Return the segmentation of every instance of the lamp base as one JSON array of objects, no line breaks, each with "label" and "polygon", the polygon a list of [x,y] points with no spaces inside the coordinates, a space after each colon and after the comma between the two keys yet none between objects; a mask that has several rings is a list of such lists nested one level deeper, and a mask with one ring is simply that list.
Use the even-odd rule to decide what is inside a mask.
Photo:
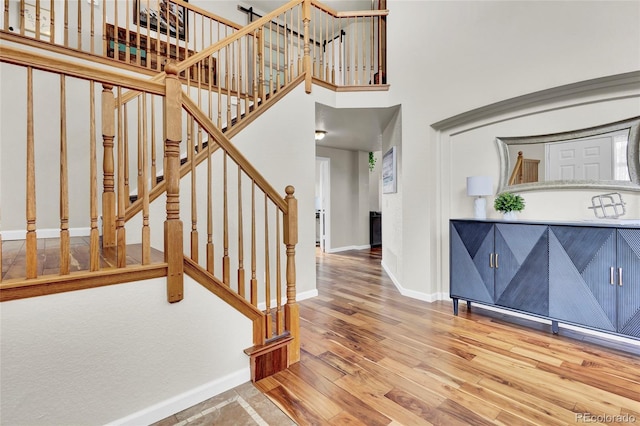
[{"label": "lamp base", "polygon": [[482,220],[486,219],[486,199],[480,196],[475,198],[474,205],[474,218]]}]

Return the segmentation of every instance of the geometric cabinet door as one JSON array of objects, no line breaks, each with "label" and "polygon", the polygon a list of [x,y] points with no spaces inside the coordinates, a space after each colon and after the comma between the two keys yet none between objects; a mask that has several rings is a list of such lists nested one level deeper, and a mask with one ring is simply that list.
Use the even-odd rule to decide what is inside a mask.
[{"label": "geometric cabinet door", "polygon": [[452,298],[461,298],[490,304],[494,304],[494,271],[490,264],[490,256],[493,251],[494,241],[494,224],[486,222],[472,222],[454,220],[450,221],[450,294]]},{"label": "geometric cabinet door", "polygon": [[616,229],[603,227],[567,226],[551,226],[549,236],[550,274],[550,303],[549,316],[554,319],[567,321],[609,331],[617,331],[617,285],[612,280],[616,265]]},{"label": "geometric cabinet door", "polygon": [[618,275],[616,285],[618,293],[618,333],[636,337],[640,337],[640,229],[627,229],[619,228],[617,240],[617,271]]}]

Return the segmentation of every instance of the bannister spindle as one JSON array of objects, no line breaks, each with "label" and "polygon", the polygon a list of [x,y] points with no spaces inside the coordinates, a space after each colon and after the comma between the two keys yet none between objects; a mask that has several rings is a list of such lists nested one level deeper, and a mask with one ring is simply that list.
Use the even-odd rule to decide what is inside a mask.
[{"label": "bannister spindle", "polygon": [[59,195],[60,211],[60,275],[66,275],[70,273],[70,251],[69,228],[69,213],[68,190],[67,143],[66,93],[66,83],[64,75],[60,75],[60,191]]},{"label": "bannister spindle", "polygon": [[212,149],[213,140],[211,135],[208,135],[207,152],[208,152],[207,159],[207,271],[213,275],[214,273],[214,247],[212,235],[213,235],[213,209],[212,186]]},{"label": "bannister spindle", "polygon": [[49,11],[50,9],[49,40],[51,44],[55,43],[55,5],[54,0],[50,0],[50,6]]},{"label": "bannister spindle", "polygon": [[273,95],[273,84],[275,76],[274,75],[274,68],[273,53],[274,49],[273,36],[272,21],[269,21],[269,48],[267,49],[269,56],[269,82],[268,86],[269,88],[268,93]]},{"label": "bannister spindle", "polygon": [[82,51],[82,2],[78,0],[77,17],[77,49],[81,51]]},{"label": "bannister spindle", "polygon": [[285,190],[286,194],[285,200],[287,204],[287,213],[283,216],[284,228],[284,243],[286,246],[286,253],[287,259],[286,266],[287,288],[287,302],[285,306],[285,314],[286,328],[295,339],[289,346],[289,362],[294,363],[300,361],[300,338],[299,307],[296,301],[296,278],[295,255],[295,247],[298,241],[298,223],[297,200],[293,195],[295,190],[293,186],[287,186]]},{"label": "bannister spindle", "polygon": [[309,26],[311,14],[311,7],[310,0],[304,0],[303,5],[303,17],[304,39],[304,50],[303,67],[305,74],[305,93],[311,93],[312,87],[312,66],[310,53],[311,53],[309,34]]},{"label": "bannister spindle", "polygon": [[[19,6],[20,16],[20,35],[24,36],[25,32],[25,15],[24,17],[25,2],[24,0],[20,0]],[[8,14],[5,14],[5,19],[9,20],[8,19]],[[7,3],[9,3],[8,0]]]},{"label": "bannister spindle", "polygon": [[[125,0],[125,57],[125,61],[127,64],[131,63],[130,60],[131,43],[130,42],[130,32],[129,25],[130,21],[129,10],[129,1]],[[140,2],[138,0],[137,4],[137,8],[136,12],[139,17]],[[140,31],[135,31],[138,35],[138,43],[139,41],[139,35]],[[118,28],[116,28],[115,30],[117,35]],[[137,22],[140,23],[138,18]],[[138,25],[139,30],[139,24]]]},{"label": "bannister spindle", "polygon": [[232,127],[231,108],[231,93],[230,70],[230,54],[229,50],[230,46],[228,44],[225,48],[225,81],[226,93],[227,118],[226,126],[228,130]]},{"label": "bannister spindle", "polygon": [[[117,156],[118,160],[117,169],[117,180],[118,184],[117,203],[116,236],[116,251],[117,257],[116,264],[118,268],[122,268],[126,267],[126,245],[125,212],[126,200],[128,197],[128,190],[126,190],[125,182],[126,176],[128,176],[126,159],[127,157],[126,129],[127,125],[126,114],[126,104],[123,106],[121,102],[122,96],[122,89],[119,85],[117,89],[118,97],[118,107],[117,111],[118,117],[118,133]],[[125,117],[123,122],[123,111]]]},{"label": "bannister spindle", "polygon": [[[63,38],[64,46],[66,47],[70,47],[69,44],[69,2],[65,0],[64,5],[64,34]],[[117,15],[117,3],[119,2],[116,2],[116,17]],[[117,29],[117,24],[116,27]]]},{"label": "bannister spindle", "polygon": [[155,187],[157,183],[157,177],[156,154],[156,144],[155,121],[155,95],[151,95],[151,108],[150,106],[151,114],[151,176],[151,188]]},{"label": "bannister spindle", "polygon": [[165,107],[165,123],[164,127],[166,136],[165,147],[166,165],[165,176],[167,181],[166,210],[167,214],[164,226],[164,249],[165,261],[168,265],[167,290],[169,302],[177,302],[183,299],[183,226],[180,217],[179,187],[180,173],[180,143],[182,135],[182,85],[178,77],[178,69],[175,63],[169,63],[164,67],[167,74],[165,81],[166,86]]},{"label": "bannister spindle", "polygon": [[97,165],[96,132],[95,92],[95,83],[92,79],[90,82],[90,260],[89,269],[91,272],[99,270],[100,266],[99,261],[99,241],[98,218],[98,204],[97,199],[98,195],[97,182]]},{"label": "bannister spindle", "polygon": [[253,65],[254,72],[253,73],[253,96],[254,110],[258,108],[259,84],[259,54],[258,41],[259,35],[259,31],[254,31],[253,38],[252,37],[253,43],[253,57],[251,62]]},{"label": "bannister spindle", "polygon": [[276,39],[276,73],[277,71],[276,78],[276,90],[279,90],[282,84],[281,82],[280,75],[281,64],[280,63],[280,32],[279,25],[276,25],[277,32]]},{"label": "bannister spindle", "polygon": [[229,248],[228,215],[228,190],[227,167],[227,154],[225,150],[223,157],[223,248],[224,252],[223,257],[223,283],[228,286],[230,285],[230,269]]},{"label": "bannister spindle", "polygon": [[95,53],[95,49],[94,45],[95,41],[95,14],[94,10],[95,8],[92,0],[90,0],[90,51],[91,53]]},{"label": "bannister spindle", "polygon": [[114,163],[115,116],[115,100],[111,85],[103,84],[102,99],[102,120],[103,148],[103,183],[102,206],[103,228],[103,248],[112,248],[116,246],[116,221],[115,216],[116,206],[115,183],[114,174],[115,170]]},{"label": "bannister spindle", "polygon": [[251,200],[252,204],[251,215],[251,269],[250,292],[250,301],[253,306],[257,306],[258,300],[257,284],[256,271],[256,244],[255,199],[255,187],[256,185],[254,180],[252,180],[252,189]]},{"label": "bannister spindle", "polygon": [[333,62],[333,57],[331,58],[328,57],[326,49],[327,44],[331,41],[332,47],[334,43],[331,38],[330,40],[329,25],[330,14],[325,14],[325,42],[325,48],[323,49],[323,53],[326,57],[325,64],[325,81],[331,81],[330,66]]},{"label": "bannister spindle", "polygon": [[[332,16],[330,16],[332,29],[332,34],[334,38],[332,39],[332,43],[331,47],[332,51],[332,58],[331,65],[332,63],[331,76],[331,84],[335,84],[336,80],[335,79],[335,46],[336,42],[335,37],[335,18]],[[341,37],[339,33],[338,38],[340,38]]]},{"label": "bannister spindle", "polygon": [[243,225],[242,204],[242,169],[238,165],[238,277],[238,293],[243,299],[245,296],[245,282],[244,259]]},{"label": "bannister spindle", "polygon": [[[123,145],[123,180],[123,204],[126,208],[130,204],[130,200],[129,196],[130,192],[129,177],[129,144],[128,137],[129,133],[128,114],[128,103],[121,104],[121,98],[119,93],[118,98],[119,105],[122,105],[123,112],[124,116],[123,121],[123,125],[120,121],[122,117],[119,114],[118,126],[123,132],[123,134],[119,133],[119,135],[124,137],[118,141]],[[120,194],[118,194],[119,203],[120,205]],[[118,90],[121,90],[120,86]]]},{"label": "bannister spindle", "polygon": [[[4,23],[3,28],[5,31],[8,30],[9,26],[9,2],[8,0],[4,0]],[[0,278],[1,280],[1,275]]]},{"label": "bannister spindle", "polygon": [[236,115],[238,123],[242,117],[242,92],[243,88],[242,86],[243,82],[242,75],[242,68],[241,57],[242,45],[241,40],[237,40],[236,42],[238,54],[237,53],[238,62],[237,60],[238,77],[237,100],[237,104]]},{"label": "bannister spindle", "polygon": [[304,50],[300,48],[303,44],[302,36],[301,25],[302,20],[301,15],[304,8],[304,4],[303,7],[297,7],[297,16],[298,32],[297,30],[298,38],[297,50],[298,52],[297,71],[297,75],[300,75],[303,71],[303,61],[302,57]]},{"label": "bannister spindle", "polygon": [[142,198],[143,202],[142,215],[143,220],[142,229],[142,264],[145,265],[149,264],[151,259],[150,238],[149,215],[149,176],[148,171],[149,167],[148,152],[148,147],[149,143],[147,129],[147,94],[143,94],[143,104],[142,108],[143,112],[143,118],[142,123],[143,129],[143,133],[142,137],[143,141],[143,147],[142,152],[143,162],[142,167],[143,171],[142,182]]},{"label": "bannister spindle", "polygon": [[36,190],[35,167],[35,153],[33,103],[33,68],[27,67],[27,150],[26,194],[26,225],[27,229],[26,236],[26,279],[37,278],[37,247],[36,224]]},{"label": "bannister spindle", "polygon": [[269,253],[269,243],[268,198],[266,192],[264,195],[264,212],[265,220],[264,224],[265,228],[264,234],[265,240],[265,309],[266,314],[265,319],[266,322],[265,327],[265,339],[271,338],[273,334],[271,304],[271,285]]},{"label": "bannister spindle", "polygon": [[260,27],[258,35],[258,93],[259,99],[263,102],[266,100],[265,95],[264,74],[265,75],[264,69],[265,65],[264,54],[265,56],[264,47],[265,40],[264,33],[264,27]]},{"label": "bannister spindle", "polygon": [[143,132],[146,131],[142,123],[143,119],[142,120],[143,114],[142,109],[143,97],[146,97],[145,93],[138,96],[137,106],[138,112],[137,129],[138,127],[137,154],[137,198],[140,199],[142,198],[142,193],[144,185],[143,172]]},{"label": "bannister spindle", "polygon": [[41,33],[40,28],[41,13],[40,0],[35,0],[35,14],[36,12],[35,21],[35,36],[37,40],[40,40]]},{"label": "bannister spindle", "polygon": [[188,140],[188,150],[191,154],[190,162],[191,166],[191,226],[190,241],[191,259],[198,263],[198,242],[197,219],[197,200],[196,173],[196,164],[195,157],[196,155],[194,139],[195,127],[195,120],[190,116],[189,125],[190,129]]},{"label": "bannister spindle", "polygon": [[[375,25],[375,21],[376,17],[371,17],[370,20],[371,23],[370,28],[370,38],[369,42],[370,50],[370,71],[369,80],[374,83],[374,58],[375,46],[374,41]],[[381,77],[379,81],[382,81]]]},{"label": "bannister spindle", "polygon": [[280,211],[276,205],[275,207],[276,238],[276,331],[277,335],[282,335],[284,332],[284,312],[282,306],[282,287],[281,264],[281,240],[280,229],[281,231],[280,222]]}]

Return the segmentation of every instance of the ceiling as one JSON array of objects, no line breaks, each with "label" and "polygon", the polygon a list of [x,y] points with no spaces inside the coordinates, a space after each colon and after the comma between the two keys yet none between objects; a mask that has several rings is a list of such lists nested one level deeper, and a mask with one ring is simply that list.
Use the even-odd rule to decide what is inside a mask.
[{"label": "ceiling", "polygon": [[[372,10],[372,0],[322,0],[322,3],[338,11],[347,11]],[[289,2],[288,0],[246,0],[242,2],[243,4],[261,11],[268,12],[272,11]],[[377,4],[377,0],[375,0],[375,4]]]},{"label": "ceiling", "polygon": [[350,150],[371,151],[381,151],[381,135],[400,107],[398,106],[386,108],[333,108],[316,102],[315,114],[316,130],[325,130],[327,133],[322,141],[317,141],[316,145]]}]

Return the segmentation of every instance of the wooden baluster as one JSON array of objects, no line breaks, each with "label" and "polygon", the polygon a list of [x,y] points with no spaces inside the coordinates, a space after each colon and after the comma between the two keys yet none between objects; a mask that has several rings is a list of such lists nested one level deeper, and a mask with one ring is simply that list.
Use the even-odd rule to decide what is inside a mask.
[{"label": "wooden baluster", "polygon": [[280,76],[281,65],[280,60],[280,30],[278,25],[276,25],[277,34],[276,37],[276,73],[277,71],[276,78],[276,90],[279,90],[281,88],[282,84]]},{"label": "wooden baluster", "polygon": [[316,22],[317,8],[311,8],[310,13],[313,14],[313,19],[311,19],[310,24],[312,28],[312,33],[314,36],[313,40],[310,39],[311,57],[313,66],[312,67],[312,72],[314,77],[318,77],[318,57],[315,37],[316,31]]},{"label": "wooden baluster", "polygon": [[[285,85],[290,82],[291,78],[289,71],[289,38],[288,25],[287,27],[288,22],[287,11],[284,12],[283,37],[283,50],[284,50],[283,54],[284,58],[283,59],[284,83]],[[290,10],[288,15],[291,15]]]},{"label": "wooden baluster", "polygon": [[280,229],[281,231],[280,222],[280,211],[276,205],[275,210],[276,236],[276,310],[276,334],[281,336],[284,332],[284,313],[282,305],[282,287],[281,264],[281,240]]},{"label": "wooden baluster", "polygon": [[325,48],[323,53],[326,57],[325,64],[325,81],[332,81],[331,79],[330,66],[333,62],[333,58],[329,58],[326,49],[327,43],[332,42],[332,46],[334,43],[330,38],[329,27],[329,23],[330,15],[325,13],[325,29],[326,33],[325,38]]},{"label": "wooden baluster", "polygon": [[111,85],[103,84],[102,99],[102,120],[103,148],[103,186],[102,203],[103,235],[102,240],[103,248],[114,248],[116,245],[115,219],[116,203],[114,171],[115,173],[114,160],[115,116],[115,100]]},{"label": "wooden baluster", "polygon": [[92,79],[90,82],[90,260],[89,269],[91,272],[99,270],[100,266],[99,253],[99,243],[98,216],[97,161],[96,136],[96,122],[95,99],[95,83]]},{"label": "wooden baluster", "polygon": [[253,55],[252,62],[254,71],[253,74],[253,99],[254,111],[258,108],[259,84],[259,58],[258,54],[259,50],[258,48],[259,30],[254,31],[252,39],[253,43]]},{"label": "wooden baluster", "polygon": [[231,108],[231,93],[230,70],[230,59],[229,44],[225,48],[225,83],[226,91],[227,117],[226,127],[228,131],[232,127]]},{"label": "wooden baluster", "polygon": [[229,249],[228,215],[228,196],[227,161],[227,153],[224,151],[223,158],[223,248],[224,252],[223,259],[223,283],[228,286],[230,285],[230,262],[228,249]]},{"label": "wooden baluster", "polygon": [[241,57],[242,45],[241,39],[236,41],[238,54],[237,55],[238,59],[237,63],[238,75],[237,102],[236,114],[238,123],[242,117],[242,96],[241,98],[243,86],[242,88],[243,81],[242,78],[242,72]]},{"label": "wooden baluster", "polygon": [[156,154],[156,144],[155,121],[155,95],[151,95],[151,150],[151,173],[150,171],[151,179],[151,188],[155,187],[157,183],[157,177]]},{"label": "wooden baluster", "polygon": [[143,107],[142,105],[145,94],[142,94],[138,96],[137,106],[138,112],[137,129],[138,127],[137,144],[137,200],[141,199],[144,185],[143,172],[143,132],[147,130],[144,129],[142,116],[143,112],[142,111]]},{"label": "wooden baluster", "polygon": [[60,191],[59,195],[60,211],[60,275],[66,275],[70,273],[70,251],[69,228],[68,176],[67,157],[66,100],[66,84],[64,75],[60,75]]},{"label": "wooden baluster", "polygon": [[180,209],[179,196],[180,164],[180,143],[182,135],[182,86],[178,76],[178,69],[175,63],[165,65],[166,76],[165,81],[166,86],[165,109],[165,123],[164,127],[166,136],[165,147],[166,164],[165,175],[167,188],[166,197],[166,208],[167,216],[164,226],[164,249],[165,261],[168,265],[167,290],[169,302],[179,302],[183,297],[183,226],[179,213]]},{"label": "wooden baluster", "polygon": [[[64,5],[64,34],[63,38],[64,46],[66,47],[70,47],[69,44],[69,2],[65,0]],[[117,3],[119,2],[116,2],[116,17],[117,15]],[[116,27],[117,29],[117,24]]]},{"label": "wooden baluster", "polygon": [[304,38],[304,60],[303,67],[305,74],[305,89],[306,93],[311,93],[312,87],[312,66],[310,53],[311,53],[309,34],[310,12],[311,5],[309,0],[304,0],[303,5],[303,16]]},{"label": "wooden baluster", "polygon": [[147,129],[147,94],[143,94],[143,104],[142,108],[143,112],[143,117],[142,121],[143,133],[142,137],[143,141],[143,147],[142,152],[143,162],[142,167],[143,171],[142,182],[142,199],[143,203],[142,214],[143,219],[142,234],[142,264],[145,265],[149,264],[151,259],[150,240],[149,213],[149,176],[148,172],[149,166],[148,161],[148,149],[149,143]]},{"label": "wooden baluster", "polygon": [[264,210],[265,220],[264,224],[265,228],[264,232],[265,238],[265,315],[266,313],[265,320],[266,321],[265,328],[265,338],[267,339],[271,338],[273,334],[271,304],[271,285],[269,253],[269,237],[268,204],[268,198],[266,192],[264,195]]},{"label": "wooden baluster", "polygon": [[[127,154],[126,155],[127,146],[126,137],[127,131],[122,127],[127,127],[126,112],[126,103],[123,108],[121,101],[122,97],[122,88],[119,86],[117,90],[118,98],[118,144],[117,148],[118,162],[117,180],[118,184],[117,203],[116,236],[116,253],[117,255],[116,264],[118,268],[122,268],[126,267],[126,241],[125,216],[126,199],[128,199],[128,192],[125,180],[127,176],[128,162],[126,162]],[[125,117],[123,124],[123,112]]]},{"label": "wooden baluster", "polygon": [[82,6],[82,2],[78,0],[77,19],[77,49],[81,51],[82,49]]},{"label": "wooden baluster", "polygon": [[[371,22],[369,46],[370,46],[370,64],[369,81],[374,82],[374,52],[375,46],[374,42],[375,24],[375,17],[370,17],[370,22]],[[382,81],[381,77],[379,81]]]},{"label": "wooden baluster", "polygon": [[359,60],[359,45],[358,41],[359,29],[359,24],[358,17],[354,17],[354,84],[356,85],[360,84]]},{"label": "wooden baluster", "polygon": [[244,259],[243,225],[242,204],[242,169],[238,165],[238,260],[238,295],[245,298],[245,282]]},{"label": "wooden baluster", "polygon": [[55,43],[55,0],[50,0],[50,5],[49,10],[50,15],[49,34],[49,40],[51,44]]},{"label": "wooden baluster", "polygon": [[[123,138],[120,143],[123,143],[124,159],[123,158],[124,182],[124,203],[125,208],[130,204],[130,200],[129,193],[130,195],[129,175],[129,144],[128,137],[129,133],[128,116],[128,104],[126,103],[122,105],[124,117],[123,120]],[[120,104],[120,96],[118,96],[118,100]]]},{"label": "wooden baluster", "polygon": [[[335,35],[335,19],[332,15],[330,18],[331,20],[332,32],[333,36],[331,50],[332,48],[332,53],[331,55],[332,59],[331,82],[332,84],[336,84],[335,75],[335,46],[336,42]],[[338,38],[342,37],[339,33]]]},{"label": "wooden baluster", "polygon": [[269,21],[269,45],[267,50],[269,57],[268,61],[269,65],[269,73],[268,94],[273,94],[274,69],[274,64],[273,57],[274,49],[273,36],[272,21]]},{"label": "wooden baluster", "polygon": [[[146,35],[146,66],[148,69],[152,69],[152,63],[151,48],[150,25],[151,18],[150,13],[150,0],[146,0],[146,24],[147,28]],[[160,35],[158,32],[157,36],[157,40],[153,40],[156,46],[157,53],[156,58],[156,65],[155,70],[159,72],[160,68],[161,59],[159,56],[160,51],[159,47],[160,43]],[[140,34],[140,25],[138,25],[137,33]],[[139,52],[137,56],[141,56],[141,52]],[[151,139],[154,141],[156,139]],[[140,19],[137,20],[140,22]]]},{"label": "wooden baluster", "polygon": [[289,15],[290,15],[289,46],[289,81],[293,80],[294,76],[294,50],[293,46],[294,40],[293,32],[294,28],[294,23],[293,18],[294,14],[294,10],[292,9]]},{"label": "wooden baluster", "polygon": [[190,241],[191,259],[198,263],[198,242],[197,219],[197,205],[196,168],[196,155],[194,139],[195,127],[195,120],[190,116],[189,123],[190,130],[188,140],[188,152],[190,153],[191,177],[191,228]]},{"label": "wooden baluster", "polygon": [[26,279],[37,278],[37,247],[36,224],[36,187],[35,164],[34,120],[33,113],[33,71],[31,67],[27,67],[27,74],[27,153],[26,196],[26,226],[27,230],[26,235]]},{"label": "wooden baluster", "polygon": [[208,151],[207,160],[207,237],[207,271],[213,275],[214,273],[214,246],[212,237],[213,233],[213,210],[212,187],[212,159],[211,161],[212,153],[212,148],[213,140],[212,135],[208,135],[207,153]]},{"label": "wooden baluster", "polygon": [[[219,77],[217,88],[218,101],[217,106],[218,113],[217,114],[217,124],[218,128],[222,128],[222,86],[221,81],[222,81]],[[217,64],[219,64],[219,59],[221,58],[221,54],[220,51],[217,52],[218,56],[218,60]]]},{"label": "wooden baluster", "polygon": [[95,8],[93,2],[93,0],[90,0],[90,51],[91,53],[95,53],[95,49],[94,45],[95,41],[95,14],[94,10]]},{"label": "wooden baluster", "polygon": [[41,13],[40,0],[35,0],[35,14],[36,12],[35,21],[35,37],[38,41],[39,40],[41,35],[40,26]]},{"label": "wooden baluster", "polygon": [[286,252],[287,260],[286,267],[287,289],[287,302],[285,306],[285,315],[286,329],[290,332],[294,339],[289,346],[289,364],[300,361],[300,336],[299,307],[296,301],[296,279],[295,256],[295,247],[298,241],[298,225],[297,200],[294,196],[294,186],[287,186],[285,190],[287,195],[285,198],[287,205],[287,211],[283,218],[284,226],[284,242],[286,246]]},{"label": "wooden baluster", "polygon": [[[130,37],[130,32],[129,25],[130,21],[129,10],[129,4],[128,0],[125,0],[125,50],[125,61],[127,64],[131,64],[130,55],[131,48]],[[138,11],[135,12],[139,14],[139,10],[140,6],[139,1],[137,3],[138,7]],[[139,29],[136,33],[139,34]],[[168,22],[170,21],[165,21]]]},{"label": "wooden baluster", "polygon": [[[20,4],[19,8],[20,12],[20,35],[24,36],[25,34],[25,15],[24,17],[25,2],[24,0],[20,0]],[[6,13],[4,18],[8,20],[8,16]]]},{"label": "wooden baluster", "polygon": [[[211,55],[207,57],[208,63],[208,70],[207,74],[208,84],[208,90],[207,94],[208,98],[208,116],[213,122],[213,111],[212,104],[213,100],[212,97],[212,93],[214,81],[214,75],[212,65],[213,61]],[[209,137],[209,142],[211,139]]]},{"label": "wooden baluster", "polygon": [[252,202],[251,225],[251,269],[250,292],[250,301],[253,306],[257,306],[258,301],[258,297],[256,271],[256,234],[255,211],[255,181],[252,180],[252,192],[251,196]]},{"label": "wooden baluster", "polygon": [[265,65],[264,56],[264,45],[265,41],[264,34],[264,27],[260,27],[259,31],[258,44],[258,96],[263,103],[265,100],[264,69]]},{"label": "wooden baluster", "polygon": [[[4,0],[4,21],[3,30],[8,31],[9,29],[9,4],[10,4],[9,0]],[[1,280],[1,275],[0,278]]]},{"label": "wooden baluster", "polygon": [[[106,28],[107,18],[107,8],[106,6],[107,2],[102,1],[102,29]],[[107,52],[108,44],[107,36],[106,35],[106,31],[103,31],[103,52]],[[115,28],[118,26],[114,24],[114,42],[115,46],[114,47],[116,52],[118,50],[117,45],[118,42]],[[114,51],[114,58],[117,58],[117,53],[116,55]]]},{"label": "wooden baluster", "polygon": [[300,75],[303,71],[303,61],[302,56],[304,52],[304,49],[300,49],[304,42],[302,38],[301,24],[302,20],[301,15],[304,8],[304,4],[296,9],[298,11],[297,15],[298,32],[297,30],[298,38],[297,50],[298,52],[297,75]]}]

